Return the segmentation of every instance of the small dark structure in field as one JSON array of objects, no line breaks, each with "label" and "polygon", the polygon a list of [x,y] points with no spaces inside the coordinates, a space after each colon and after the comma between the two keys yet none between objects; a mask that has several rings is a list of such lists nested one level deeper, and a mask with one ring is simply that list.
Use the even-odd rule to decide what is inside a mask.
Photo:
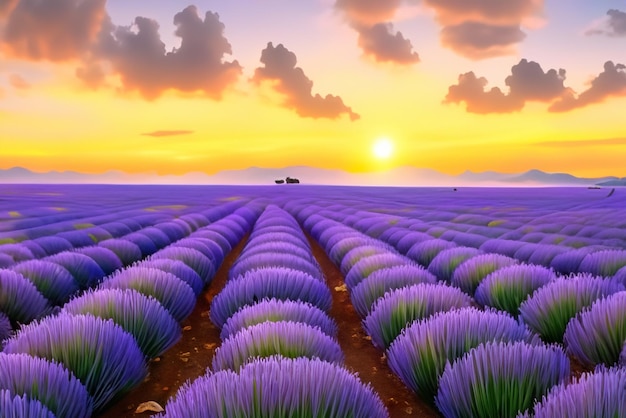
[{"label": "small dark structure in field", "polygon": [[292,184],[299,184],[300,182],[298,178],[285,177],[287,178],[285,180],[281,179],[279,179],[275,180],[275,183],[278,184],[285,184],[283,183]]},{"label": "small dark structure in field", "polygon": [[605,197],[609,197],[613,195],[615,191],[615,188],[612,188],[612,189],[608,195]]}]

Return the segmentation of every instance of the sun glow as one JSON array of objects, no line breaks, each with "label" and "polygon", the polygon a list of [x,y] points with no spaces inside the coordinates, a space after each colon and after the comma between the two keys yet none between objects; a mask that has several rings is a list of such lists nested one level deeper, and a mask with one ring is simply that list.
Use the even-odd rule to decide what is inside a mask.
[{"label": "sun glow", "polygon": [[393,142],[388,138],[384,137],[376,140],[372,147],[372,153],[375,158],[384,160],[389,158],[392,156],[394,149]]}]

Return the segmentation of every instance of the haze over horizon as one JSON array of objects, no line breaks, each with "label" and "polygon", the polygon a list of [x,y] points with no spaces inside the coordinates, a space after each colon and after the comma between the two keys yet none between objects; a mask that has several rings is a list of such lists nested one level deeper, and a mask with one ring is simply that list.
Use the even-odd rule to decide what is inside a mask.
[{"label": "haze over horizon", "polygon": [[71,171],[96,174],[117,171],[133,174],[152,172],[164,177],[196,172],[212,175],[227,170],[303,166],[354,173],[386,172],[404,167],[431,169],[449,175],[472,172],[522,173],[532,169],[584,177],[626,176],[626,126],[623,121],[626,98],[626,2],[573,0],[568,2],[535,0],[333,0],[199,1],[184,3],[161,0],[0,0],[0,169],[23,167],[34,172]]}]

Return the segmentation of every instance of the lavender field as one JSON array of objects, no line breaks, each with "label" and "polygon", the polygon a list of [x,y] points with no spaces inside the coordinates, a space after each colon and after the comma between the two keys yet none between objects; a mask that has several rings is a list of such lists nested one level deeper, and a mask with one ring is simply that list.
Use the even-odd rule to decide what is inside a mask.
[{"label": "lavender field", "polygon": [[[133,416],[143,408],[159,417],[578,417],[626,417],[626,190],[575,188],[396,188],[291,185],[230,186],[0,185],[0,417],[48,417]],[[158,380],[169,363],[175,377],[182,347],[189,347],[196,369],[180,383]],[[213,340],[188,332],[205,326],[215,330]]]}]

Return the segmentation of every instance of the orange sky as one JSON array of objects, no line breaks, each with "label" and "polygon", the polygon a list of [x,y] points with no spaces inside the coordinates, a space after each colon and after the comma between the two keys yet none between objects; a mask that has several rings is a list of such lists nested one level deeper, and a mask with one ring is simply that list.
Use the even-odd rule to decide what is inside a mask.
[{"label": "orange sky", "polygon": [[[520,0],[502,3],[491,0],[371,0],[251,1],[196,2],[194,8],[162,0],[46,0],[56,6],[54,14],[32,0],[0,2],[0,169],[21,166],[35,171],[68,170],[91,173],[119,170],[131,173],[154,172],[163,175],[199,171],[211,174],[224,170],[302,165],[358,172],[385,170],[401,166],[429,168],[450,174],[472,171],[522,172],[533,168],[590,177],[607,175],[626,176],[625,72],[626,14],[608,0],[559,2]],[[371,148],[380,137],[393,143],[393,153],[387,158],[375,157]]]}]

